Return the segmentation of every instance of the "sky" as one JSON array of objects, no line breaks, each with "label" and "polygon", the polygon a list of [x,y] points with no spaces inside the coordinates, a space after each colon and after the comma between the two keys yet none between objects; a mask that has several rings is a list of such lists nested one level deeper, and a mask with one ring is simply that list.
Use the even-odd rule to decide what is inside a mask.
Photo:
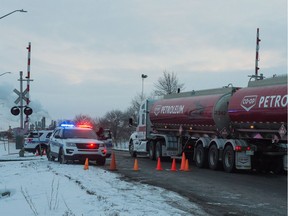
[{"label": "sky", "polygon": [[84,166],[80,164],[60,164],[57,162],[51,162],[47,160],[46,156],[41,157],[26,153],[21,159],[16,152],[15,143],[10,143],[10,150],[6,144],[0,141],[0,160],[6,160],[6,162],[0,161],[0,215],[26,215],[52,216],[67,215],[72,216],[76,215],[123,216],[142,216],[146,215],[173,216],[185,216],[189,215],[202,216],[208,215],[201,207],[176,193],[161,188],[135,182],[128,182],[121,180],[119,174],[103,170],[99,167],[90,165],[88,170],[84,170]]},{"label": "sky", "polygon": [[[24,9],[27,13],[16,12],[0,20],[1,37],[0,42],[0,74],[8,71],[13,73],[0,76],[0,130],[6,129],[8,125],[19,125],[19,118],[11,115],[10,110],[18,96],[12,90],[20,89],[19,74],[21,70],[26,77],[27,71],[28,53],[26,48],[31,41],[31,61],[30,70],[31,74],[30,91],[31,106],[33,110],[30,122],[39,121],[46,116],[48,124],[51,119],[72,119],[78,114],[88,115],[93,118],[103,117],[107,112],[114,110],[125,111],[131,104],[132,99],[142,93],[142,82],[144,95],[149,96],[155,87],[158,79],[163,76],[164,71],[175,73],[180,83],[184,84],[185,91],[223,87],[231,83],[235,86],[246,87],[250,75],[255,74],[256,30],[260,28],[260,50],[259,73],[263,73],[266,78],[276,74],[287,74],[287,0],[267,0],[165,0],[121,0],[117,1],[107,0],[87,0],[83,1],[69,0],[53,1],[23,0],[2,0],[0,4],[0,17],[15,10]],[[141,73],[149,76],[142,81]]]}]

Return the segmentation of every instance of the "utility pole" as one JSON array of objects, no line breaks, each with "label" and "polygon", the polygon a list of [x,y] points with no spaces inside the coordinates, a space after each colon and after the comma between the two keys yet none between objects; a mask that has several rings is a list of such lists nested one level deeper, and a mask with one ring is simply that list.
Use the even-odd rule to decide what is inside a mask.
[{"label": "utility pole", "polygon": [[148,77],[147,75],[143,74],[141,75],[142,79],[142,87],[141,100],[145,99],[143,98],[144,96],[144,79]]},{"label": "utility pole", "polygon": [[255,76],[257,80],[258,78],[258,73],[259,69],[258,65],[259,59],[259,42],[261,41],[259,37],[259,28],[257,28],[256,44],[256,51],[255,66]]}]

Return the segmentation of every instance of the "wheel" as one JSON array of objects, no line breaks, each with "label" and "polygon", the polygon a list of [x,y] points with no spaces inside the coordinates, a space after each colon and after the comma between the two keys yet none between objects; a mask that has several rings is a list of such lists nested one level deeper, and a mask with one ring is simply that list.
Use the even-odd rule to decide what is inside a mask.
[{"label": "wheel", "polygon": [[229,173],[234,171],[235,167],[235,154],[232,146],[231,145],[227,145],[229,146],[225,147],[223,154],[223,167],[226,172],[230,172]]},{"label": "wheel", "polygon": [[51,153],[50,147],[47,147],[47,154],[46,152],[48,160],[49,161],[54,161],[55,159],[54,155],[53,157]]},{"label": "wheel", "polygon": [[135,151],[134,152],[134,147],[132,139],[129,144],[129,152],[131,156],[132,157],[136,157],[137,155]]},{"label": "wheel", "polygon": [[219,168],[219,155],[218,150],[216,145],[212,145],[209,149],[208,156],[208,160],[209,168],[213,170],[215,170]]},{"label": "wheel", "polygon": [[162,145],[160,141],[159,140],[156,144],[155,154],[155,158],[158,159],[158,158],[162,158]]},{"label": "wheel", "polygon": [[207,155],[206,155],[204,147],[200,144],[198,145],[197,146],[195,151],[196,156],[196,160],[195,161],[196,165],[198,168],[202,168],[206,167],[207,161]]},{"label": "wheel", "polygon": [[61,164],[66,164],[67,162],[67,160],[65,158],[64,151],[62,147],[59,152],[59,154],[58,158],[59,156],[58,160],[60,163]]},{"label": "wheel", "polygon": [[96,160],[97,165],[104,166],[106,162],[106,158],[104,157],[100,158]]},{"label": "wheel", "polygon": [[155,149],[153,143],[154,142],[149,142],[149,149],[148,154],[149,152],[149,157],[151,160],[155,160]]}]

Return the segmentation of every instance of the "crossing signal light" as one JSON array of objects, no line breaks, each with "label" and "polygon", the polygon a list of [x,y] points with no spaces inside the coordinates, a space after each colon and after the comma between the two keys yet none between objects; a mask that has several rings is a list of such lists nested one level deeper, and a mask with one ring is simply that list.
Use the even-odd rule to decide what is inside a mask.
[{"label": "crossing signal light", "polygon": [[[11,113],[16,116],[19,115],[20,111],[19,107],[15,106],[11,108]],[[32,108],[28,107],[25,107],[24,110],[24,114],[27,115],[27,116],[32,114],[33,112]]]},{"label": "crossing signal light", "polygon": [[20,111],[20,109],[16,106],[15,106],[11,108],[11,113],[16,116],[19,115]]},{"label": "crossing signal light", "polygon": [[31,115],[33,111],[32,108],[28,107],[25,107],[24,110],[24,114],[27,115]]}]

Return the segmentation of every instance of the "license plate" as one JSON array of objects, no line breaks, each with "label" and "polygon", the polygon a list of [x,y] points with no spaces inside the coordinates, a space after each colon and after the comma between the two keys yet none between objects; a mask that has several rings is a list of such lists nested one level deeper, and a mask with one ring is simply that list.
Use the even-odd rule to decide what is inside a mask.
[{"label": "license plate", "polygon": [[246,153],[246,155],[250,155],[248,156],[254,155],[254,151],[250,150],[247,150]]}]

